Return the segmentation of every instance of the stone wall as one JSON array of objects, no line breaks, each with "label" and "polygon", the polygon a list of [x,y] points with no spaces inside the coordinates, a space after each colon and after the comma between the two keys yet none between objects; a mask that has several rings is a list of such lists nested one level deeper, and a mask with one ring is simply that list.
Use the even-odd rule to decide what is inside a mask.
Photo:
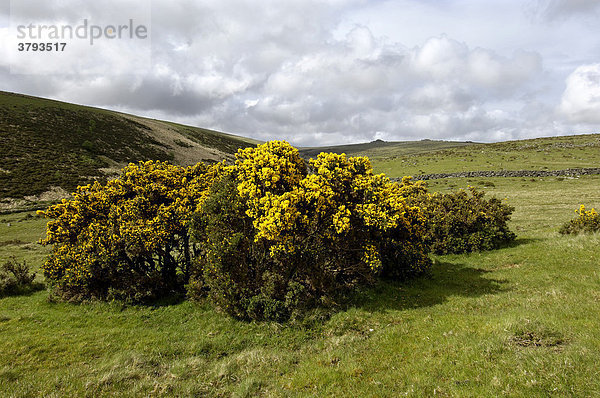
[{"label": "stone wall", "polygon": [[[574,169],[556,170],[512,170],[490,171],[473,171],[450,173],[443,173],[416,175],[413,176],[413,180],[425,180],[449,178],[464,178],[509,177],[541,177],[562,176],[577,177],[575,176],[600,174],[600,168],[572,168]],[[402,178],[392,178],[392,180],[400,181]]]}]

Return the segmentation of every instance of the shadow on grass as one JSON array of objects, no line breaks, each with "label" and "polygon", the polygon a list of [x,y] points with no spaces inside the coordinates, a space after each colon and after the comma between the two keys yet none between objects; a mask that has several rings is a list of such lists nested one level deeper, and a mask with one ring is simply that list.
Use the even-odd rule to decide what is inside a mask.
[{"label": "shadow on grass", "polygon": [[34,282],[26,286],[18,286],[7,290],[0,293],[0,299],[5,297],[18,296],[29,296],[33,294],[46,288],[43,283]]},{"label": "shadow on grass", "polygon": [[541,241],[545,239],[535,238],[518,238],[514,240],[503,244],[498,248],[512,248],[524,245],[536,243]]},{"label": "shadow on grass", "polygon": [[140,304],[152,309],[155,309],[163,307],[168,307],[181,304],[186,301],[186,297],[184,293],[175,293],[170,295],[152,300],[148,300]]},{"label": "shadow on grass", "polygon": [[[122,311],[131,308],[143,308],[151,310],[159,309],[165,307],[171,307],[182,304],[186,301],[186,296],[182,293],[171,293],[162,297],[150,298],[146,298],[142,300],[137,300],[129,298],[120,298],[112,297],[103,299],[99,298],[95,298],[78,301],[77,300],[73,301],[74,304],[89,303],[104,303],[109,302],[112,304],[117,306]],[[60,297],[55,301],[60,302]]]},{"label": "shadow on grass", "polygon": [[427,274],[404,282],[382,281],[372,288],[362,290],[352,297],[349,305],[371,311],[403,310],[413,308],[427,307],[443,303],[446,299],[453,296],[470,297],[477,297],[509,290],[505,280],[484,277],[489,271],[460,264],[445,262],[436,262]]}]

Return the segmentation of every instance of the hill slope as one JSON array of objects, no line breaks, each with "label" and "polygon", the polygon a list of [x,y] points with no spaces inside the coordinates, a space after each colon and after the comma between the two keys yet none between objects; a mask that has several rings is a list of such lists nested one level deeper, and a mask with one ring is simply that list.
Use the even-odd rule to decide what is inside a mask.
[{"label": "hill slope", "polygon": [[368,156],[377,172],[382,172],[391,177],[397,178],[408,175],[420,177],[424,175],[457,174],[477,172],[484,174],[491,172],[510,174],[510,171],[530,171],[554,174],[553,171],[578,168],[597,168],[600,163],[600,134],[585,134],[510,141],[494,143],[482,143],[428,140],[397,142],[386,142],[379,140],[370,143],[310,148],[303,148],[299,150],[305,158],[313,157],[322,151],[326,152],[345,153],[350,156]]},{"label": "hill slope", "polygon": [[392,177],[401,177],[407,175],[418,175],[440,173],[472,172],[476,171],[529,170],[543,171],[562,170],[572,168],[597,168],[600,163],[600,134],[584,134],[511,141],[494,143],[466,145],[427,151],[408,153],[388,147],[385,152],[377,148],[366,151],[362,154],[370,157],[374,167],[378,172],[383,172]]},{"label": "hill slope", "polygon": [[314,157],[321,152],[325,152],[344,153],[349,156],[368,156],[374,158],[394,156],[409,155],[425,153],[447,149],[461,147],[468,147],[475,143],[469,142],[446,141],[425,139],[418,141],[386,142],[387,141],[378,140],[367,143],[353,144],[322,147],[315,147],[301,148],[300,152],[305,158]]},{"label": "hill slope", "polygon": [[41,198],[54,190],[59,194],[73,189],[79,184],[95,179],[103,179],[110,176],[126,163],[142,160],[170,160],[177,164],[188,165],[203,161],[218,161],[232,156],[238,148],[255,145],[257,141],[214,131],[124,114],[116,112],[12,93],[0,92],[0,199],[34,196]]}]

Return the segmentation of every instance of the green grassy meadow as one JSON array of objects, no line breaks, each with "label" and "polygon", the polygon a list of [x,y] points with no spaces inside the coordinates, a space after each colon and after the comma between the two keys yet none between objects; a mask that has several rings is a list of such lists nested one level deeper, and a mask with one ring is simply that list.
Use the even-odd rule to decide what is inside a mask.
[{"label": "green grassy meadow", "polygon": [[401,177],[405,175],[412,175],[469,171],[522,170],[559,170],[571,168],[588,168],[597,167],[600,163],[600,134],[579,135],[542,138],[486,144],[477,144],[417,153],[407,153],[393,150],[392,146],[375,151],[364,153],[369,155],[375,169],[391,177]]},{"label": "green grassy meadow", "polygon": [[[125,306],[118,302],[73,304],[50,302],[46,291],[0,298],[0,397],[126,396],[268,396],[499,397],[579,397],[600,395],[600,251],[600,235],[560,236],[557,231],[561,224],[573,217],[580,204],[600,208],[600,175],[575,178],[503,178],[430,180],[430,191],[443,191],[474,185],[516,207],[510,227],[519,234],[516,243],[500,250],[464,255],[435,256],[432,271],[424,277],[404,283],[385,283],[358,292],[346,306],[327,318],[316,313],[302,323],[288,324],[244,322],[234,320],[203,303],[163,302],[148,306]],[[0,214],[0,260],[14,255],[38,269],[47,250],[34,243],[44,234],[44,221],[29,213]]]}]

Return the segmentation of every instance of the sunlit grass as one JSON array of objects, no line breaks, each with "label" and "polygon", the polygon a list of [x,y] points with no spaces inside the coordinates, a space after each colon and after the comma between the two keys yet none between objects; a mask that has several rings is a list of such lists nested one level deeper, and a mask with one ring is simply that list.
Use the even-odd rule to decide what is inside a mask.
[{"label": "sunlit grass", "polygon": [[44,248],[37,243],[41,238],[45,237],[45,230],[46,220],[37,216],[34,212],[24,212],[22,213],[0,214],[0,263],[2,263],[12,256],[14,256],[21,261],[25,260],[30,267],[34,270],[38,270],[43,261],[44,257],[49,253],[49,248]]}]

